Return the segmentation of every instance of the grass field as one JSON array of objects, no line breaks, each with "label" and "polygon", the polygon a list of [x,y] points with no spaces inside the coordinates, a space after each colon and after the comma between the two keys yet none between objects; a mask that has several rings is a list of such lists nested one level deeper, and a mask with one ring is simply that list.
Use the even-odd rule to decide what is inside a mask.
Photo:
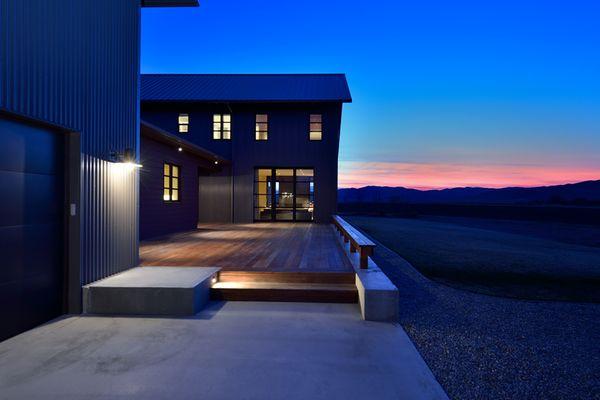
[{"label": "grass field", "polygon": [[404,258],[423,274],[434,280],[460,288],[487,294],[527,299],[586,301],[600,302],[600,227],[539,222],[531,222],[467,218],[437,217],[415,218],[388,218],[382,217],[348,216],[349,221]]}]

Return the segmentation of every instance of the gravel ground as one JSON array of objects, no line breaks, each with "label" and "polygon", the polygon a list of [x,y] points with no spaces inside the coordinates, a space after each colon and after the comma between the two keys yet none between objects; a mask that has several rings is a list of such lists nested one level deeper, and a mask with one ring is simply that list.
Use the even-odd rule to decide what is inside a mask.
[{"label": "gravel ground", "polygon": [[600,304],[595,304],[518,300],[484,295],[455,289],[427,279],[397,254],[378,243],[374,259],[400,290],[400,322],[450,397],[457,399],[600,399]]}]

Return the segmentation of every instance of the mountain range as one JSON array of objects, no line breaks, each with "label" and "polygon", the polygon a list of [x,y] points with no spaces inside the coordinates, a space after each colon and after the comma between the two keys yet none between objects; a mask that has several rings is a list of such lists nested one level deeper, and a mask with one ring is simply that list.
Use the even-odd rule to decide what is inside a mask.
[{"label": "mountain range", "polygon": [[419,203],[436,204],[551,204],[600,205],[600,180],[595,180],[563,185],[532,187],[516,187],[496,188],[466,187],[432,190],[421,190],[402,187],[370,186],[359,188],[343,188],[338,190],[338,203],[398,203],[415,204]]}]

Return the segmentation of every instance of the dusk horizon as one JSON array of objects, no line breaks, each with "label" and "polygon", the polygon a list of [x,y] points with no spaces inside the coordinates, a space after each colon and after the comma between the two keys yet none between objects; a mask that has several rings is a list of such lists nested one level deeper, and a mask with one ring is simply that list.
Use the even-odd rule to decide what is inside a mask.
[{"label": "dusk horizon", "polygon": [[402,188],[423,191],[430,191],[452,189],[465,189],[469,188],[490,189],[525,188],[523,189],[529,188],[548,187],[570,185],[574,185],[589,182],[600,182],[600,178],[596,179],[588,179],[577,181],[567,181],[562,183],[550,184],[528,185],[513,185],[499,186],[485,185],[441,186],[436,187],[434,186],[411,186],[387,184],[377,185],[368,184],[359,186],[338,186],[338,189],[362,189],[368,187],[397,188]]}]

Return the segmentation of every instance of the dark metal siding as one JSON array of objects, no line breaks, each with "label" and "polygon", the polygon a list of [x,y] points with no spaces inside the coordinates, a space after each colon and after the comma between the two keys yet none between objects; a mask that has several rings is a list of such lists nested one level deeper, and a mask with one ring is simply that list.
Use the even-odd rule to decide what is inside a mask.
[{"label": "dark metal siding", "polygon": [[232,220],[232,186],[231,167],[230,166],[217,173],[213,173],[201,172],[199,179],[199,222],[204,223],[230,223]]},{"label": "dark metal siding", "polygon": [[[140,174],[140,236],[141,240],[177,232],[196,229],[198,221],[198,168],[201,163],[195,156],[189,155],[184,152],[178,152],[176,147],[161,143],[148,138],[142,137],[141,142],[141,161],[143,165]],[[177,165],[181,168],[180,187],[180,202],[163,202],[163,167],[165,162]]]},{"label": "dark metal siding", "polygon": [[[164,104],[144,103],[142,107],[143,119],[172,132],[177,132],[177,117],[179,112],[187,112],[190,116],[189,133],[180,135],[194,143],[231,160],[233,173],[233,210],[234,222],[244,223],[253,222],[253,191],[255,167],[302,167],[315,169],[315,222],[328,223],[337,206],[337,186],[338,156],[342,103],[266,103],[262,104],[250,103],[234,103],[227,105],[216,105],[200,103]],[[229,110],[232,115],[232,141],[216,141],[212,139],[212,112],[222,108]],[[323,114],[323,141],[309,141],[309,116],[312,112]],[[267,113],[269,117],[269,141],[255,141],[255,113]],[[229,204],[224,203],[219,207],[206,212],[224,215]],[[206,214],[200,210],[201,216]]]},{"label": "dark metal siding", "polygon": [[122,150],[128,147],[136,149],[138,134],[138,105],[140,0],[0,0],[0,107],[65,126],[81,133],[81,279],[84,284],[137,265],[138,261],[137,173],[127,171],[103,160],[111,150]]}]

